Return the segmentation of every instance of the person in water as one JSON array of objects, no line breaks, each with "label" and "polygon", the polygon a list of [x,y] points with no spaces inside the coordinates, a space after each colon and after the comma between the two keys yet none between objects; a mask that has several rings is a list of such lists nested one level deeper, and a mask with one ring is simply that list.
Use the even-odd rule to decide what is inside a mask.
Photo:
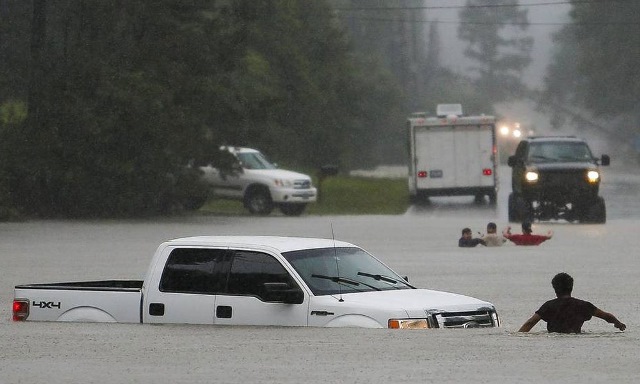
[{"label": "person in water", "polygon": [[511,234],[511,227],[509,226],[503,230],[503,236],[508,239],[512,242],[517,245],[538,245],[547,240],[551,239],[553,235],[553,231],[549,230],[546,235],[537,235],[532,233],[531,222],[522,222],[522,234]]},{"label": "person in water", "polygon": [[541,320],[546,321],[548,332],[569,333],[581,333],[583,323],[589,320],[594,316],[613,324],[616,328],[622,331],[626,330],[626,325],[618,320],[613,314],[603,311],[591,303],[571,296],[574,282],[573,278],[565,272],[561,272],[554,276],[551,282],[557,297],[544,303],[520,328],[518,332],[528,332]]},{"label": "person in water", "polygon": [[460,239],[459,238],[458,246],[461,247],[475,247],[479,244],[486,245],[486,244],[483,239],[477,238],[472,238],[472,232],[470,228],[464,228],[462,231],[462,235]]}]

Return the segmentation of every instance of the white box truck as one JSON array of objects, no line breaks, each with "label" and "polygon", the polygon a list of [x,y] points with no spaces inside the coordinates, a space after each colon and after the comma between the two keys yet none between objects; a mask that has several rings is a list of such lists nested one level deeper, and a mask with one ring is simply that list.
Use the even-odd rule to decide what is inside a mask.
[{"label": "white box truck", "polygon": [[431,196],[460,196],[469,195],[474,196],[476,202],[483,202],[486,196],[491,204],[496,204],[498,185],[497,164],[498,160],[495,125],[496,119],[492,116],[463,116],[460,104],[438,105],[437,116],[429,117],[424,113],[414,113],[408,120],[409,164],[408,168],[409,172],[408,180],[411,199],[415,202],[426,201]]}]

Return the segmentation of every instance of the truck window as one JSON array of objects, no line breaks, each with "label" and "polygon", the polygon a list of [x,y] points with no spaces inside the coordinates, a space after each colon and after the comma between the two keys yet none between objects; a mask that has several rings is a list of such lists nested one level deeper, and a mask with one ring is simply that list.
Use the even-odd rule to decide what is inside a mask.
[{"label": "truck window", "polygon": [[225,255],[229,254],[227,250],[213,249],[181,248],[172,251],[167,261],[160,283],[160,291],[166,292],[197,293],[212,294],[223,291],[224,287],[224,277],[223,272]]},{"label": "truck window", "polygon": [[580,142],[546,142],[542,143],[532,143],[530,146],[529,158],[532,160],[542,162],[555,162],[578,161],[591,161],[592,155],[587,145]]},{"label": "truck window", "polygon": [[273,164],[268,161],[261,153],[257,152],[252,152],[248,153],[238,153],[237,156],[240,162],[244,168],[249,169],[276,169],[277,167]]},{"label": "truck window", "polygon": [[227,290],[228,294],[255,296],[262,299],[267,297],[264,283],[269,282],[273,282],[288,283],[292,288],[295,284],[290,276],[283,266],[273,257],[267,254],[257,252],[245,251],[236,251],[234,255],[229,275]]},{"label": "truck window", "polygon": [[521,141],[518,145],[516,150],[515,153],[515,157],[521,160],[524,159],[527,151],[527,143],[523,141]]}]

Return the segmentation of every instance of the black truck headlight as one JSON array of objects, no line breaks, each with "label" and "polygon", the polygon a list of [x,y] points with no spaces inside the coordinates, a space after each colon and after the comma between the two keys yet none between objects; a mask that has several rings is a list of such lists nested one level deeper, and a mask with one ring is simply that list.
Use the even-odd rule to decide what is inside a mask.
[{"label": "black truck headlight", "polygon": [[527,171],[525,175],[525,179],[530,183],[535,183],[538,181],[539,177],[539,176],[538,172],[532,171]]}]

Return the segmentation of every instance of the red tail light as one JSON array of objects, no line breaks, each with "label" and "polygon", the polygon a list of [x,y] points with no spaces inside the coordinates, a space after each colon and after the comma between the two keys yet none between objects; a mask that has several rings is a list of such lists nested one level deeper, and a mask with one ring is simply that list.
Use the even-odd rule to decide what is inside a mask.
[{"label": "red tail light", "polygon": [[487,168],[486,168],[482,170],[483,174],[483,175],[487,176],[491,176],[493,172],[492,171],[491,169]]},{"label": "red tail light", "polygon": [[427,172],[425,171],[418,171],[417,176],[420,178],[426,178],[427,176]]},{"label": "red tail light", "polygon": [[13,321],[22,321],[26,320],[29,315],[29,300],[23,299],[14,299],[13,304]]}]

